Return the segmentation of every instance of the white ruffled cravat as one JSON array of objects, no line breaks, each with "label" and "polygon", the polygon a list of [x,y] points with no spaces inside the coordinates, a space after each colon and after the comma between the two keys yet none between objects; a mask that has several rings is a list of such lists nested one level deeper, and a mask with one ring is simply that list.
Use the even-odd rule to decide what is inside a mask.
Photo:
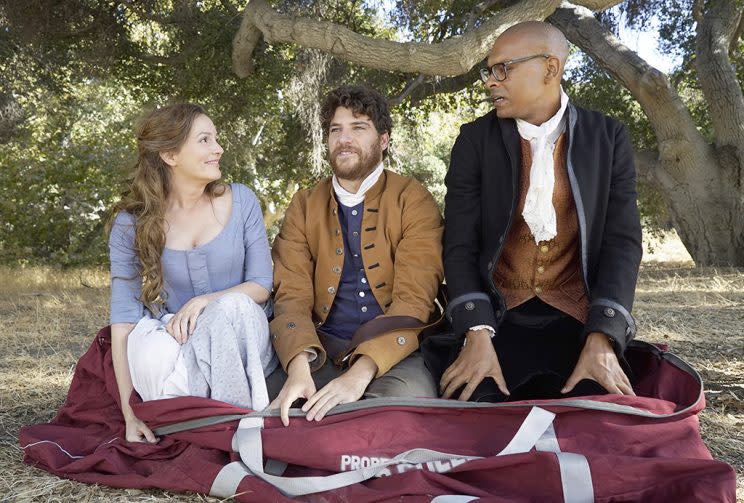
[{"label": "white ruffled cravat", "polygon": [[378,180],[383,171],[384,167],[383,161],[372,171],[363,181],[359,189],[356,193],[352,193],[343,188],[339,183],[335,173],[332,177],[332,184],[335,192],[338,198],[339,203],[347,207],[352,207],[357,205],[363,201],[366,193]]},{"label": "white ruffled cravat", "polygon": [[556,213],[552,201],[555,182],[553,153],[556,141],[563,131],[565,126],[564,115],[568,102],[568,97],[561,87],[560,101],[561,105],[559,111],[547,121],[539,126],[534,125],[520,119],[516,120],[517,125],[520,136],[529,142],[532,155],[529,186],[522,215],[531,231],[536,243],[554,238],[557,234]]}]

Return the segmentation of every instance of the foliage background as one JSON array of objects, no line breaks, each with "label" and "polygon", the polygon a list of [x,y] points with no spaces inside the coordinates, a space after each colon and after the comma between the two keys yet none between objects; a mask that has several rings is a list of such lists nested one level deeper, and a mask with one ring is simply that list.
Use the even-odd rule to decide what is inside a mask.
[{"label": "foliage background", "polygon": [[[313,51],[287,45],[261,44],[255,55],[256,71],[249,79],[239,80],[231,71],[231,42],[239,24],[241,3],[236,0],[144,0],[140,1],[44,0],[17,2],[0,2],[0,263],[96,264],[106,262],[105,222],[135,159],[133,125],[144,110],[173,101],[194,101],[205,106],[218,127],[226,152],[222,163],[225,179],[249,185],[258,195],[264,207],[266,224],[273,237],[291,194],[326,175],[322,132],[318,131],[318,103],[326,91],[345,82],[366,82],[392,97],[399,95],[415,77],[360,68]],[[488,111],[481,84],[477,82],[454,94],[437,94],[415,102],[405,101],[395,108],[391,168],[420,178],[441,202],[444,194],[443,180],[458,125]],[[392,38],[436,41],[461,33],[474,20],[466,17],[477,1],[284,0],[272,2],[281,11],[332,19],[361,33]],[[691,65],[694,55],[690,0],[633,0],[599,17],[616,31],[623,25],[640,28],[653,21],[659,27],[661,47],[671,55],[682,56],[683,63],[670,77],[684,89],[683,95],[703,130],[711,130]],[[586,57],[576,51],[565,87],[578,104],[605,111],[628,124],[636,148],[655,147],[655,138],[645,116],[627,91]],[[670,226],[662,198],[640,179],[641,206],[646,229],[652,232]]]}]

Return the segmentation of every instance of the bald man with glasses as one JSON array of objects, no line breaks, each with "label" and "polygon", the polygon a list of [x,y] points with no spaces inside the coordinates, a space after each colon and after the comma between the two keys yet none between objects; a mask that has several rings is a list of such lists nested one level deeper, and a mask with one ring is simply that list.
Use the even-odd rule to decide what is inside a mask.
[{"label": "bald man with glasses", "polygon": [[441,396],[463,400],[498,401],[607,393],[634,394],[623,352],[636,332],[631,310],[642,251],[633,152],[625,127],[608,116],[573,105],[560,85],[568,54],[568,44],[561,32],[546,22],[525,22],[509,28],[496,41],[480,74],[493,102],[494,110],[462,127],[452,151],[450,167],[446,178],[444,262],[450,301],[446,311],[455,335],[432,337],[423,346],[429,367],[440,380]]}]

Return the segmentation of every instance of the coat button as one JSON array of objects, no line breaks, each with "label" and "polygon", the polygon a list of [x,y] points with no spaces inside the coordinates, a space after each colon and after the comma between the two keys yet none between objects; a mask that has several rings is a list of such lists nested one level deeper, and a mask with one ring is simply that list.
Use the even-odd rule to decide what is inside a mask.
[{"label": "coat button", "polygon": [[549,250],[549,246],[545,245],[544,245],[540,247],[540,251],[543,253],[547,253]]},{"label": "coat button", "polygon": [[398,336],[396,340],[397,344],[402,346],[405,345],[406,341],[406,338],[403,336]]},{"label": "coat button", "polygon": [[337,210],[335,207],[332,211],[335,216],[337,214]]},{"label": "coat button", "polygon": [[337,248],[336,250],[336,254],[338,255],[342,255],[343,253],[343,248]]},{"label": "coat button", "polygon": [[496,310],[495,313],[494,313],[497,318],[501,316],[501,310]]},{"label": "coat button", "polygon": [[327,305],[323,305],[322,308],[323,313],[328,313],[329,311],[329,307]]},{"label": "coat button", "polygon": [[367,306],[362,306],[361,308],[361,312],[366,313],[368,309]]},{"label": "coat button", "polygon": [[271,339],[274,341],[278,340],[277,339],[277,335],[276,333],[272,333],[271,335]]},{"label": "coat button", "polygon": [[339,274],[342,272],[342,268],[339,266],[334,266],[332,269],[332,270],[334,273]]},{"label": "coat button", "polygon": [[356,210],[352,210],[351,213],[354,217],[355,216],[358,214],[358,211]]},{"label": "coat button", "polygon": [[337,228],[335,231],[336,236],[339,236],[341,233],[340,229]]},{"label": "coat button", "polygon": [[492,269],[493,265],[493,262],[491,261],[489,261],[487,265],[487,267],[489,270]]},{"label": "coat button", "polygon": [[295,329],[296,327],[296,326],[295,322],[290,322],[287,324],[287,328],[291,330]]},{"label": "coat button", "polygon": [[468,301],[464,306],[466,310],[471,311],[475,309],[475,305],[472,301]]},{"label": "coat button", "polygon": [[603,314],[607,317],[609,318],[613,318],[615,315],[615,311],[613,308],[607,307],[603,310]]},{"label": "coat button", "polygon": [[328,293],[331,294],[335,294],[336,291],[335,287],[332,286],[328,288]]}]

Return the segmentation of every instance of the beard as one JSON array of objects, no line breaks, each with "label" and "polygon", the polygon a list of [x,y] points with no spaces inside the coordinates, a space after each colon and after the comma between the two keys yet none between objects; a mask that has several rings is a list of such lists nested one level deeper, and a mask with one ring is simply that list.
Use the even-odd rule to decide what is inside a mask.
[{"label": "beard", "polygon": [[[382,149],[378,143],[375,143],[367,150],[349,147],[337,147],[330,155],[329,161],[334,174],[340,179],[357,181],[366,178],[379,164],[382,160],[383,156]],[[338,154],[344,150],[356,152],[357,160],[347,160],[341,163],[338,162]]]}]

